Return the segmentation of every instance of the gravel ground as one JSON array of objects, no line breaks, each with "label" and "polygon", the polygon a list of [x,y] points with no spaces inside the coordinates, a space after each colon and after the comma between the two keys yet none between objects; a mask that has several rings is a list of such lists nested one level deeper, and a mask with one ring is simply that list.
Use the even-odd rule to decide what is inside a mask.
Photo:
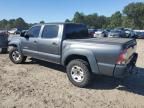
[{"label": "gravel ground", "polygon": [[72,85],[68,80],[63,68],[57,65],[55,65],[45,62],[40,61],[28,60],[25,64],[21,65],[15,65],[12,63],[10,61],[7,54],[5,55],[0,55],[0,108],[59,108],[57,107],[64,108],[120,108],[144,108],[144,40],[138,40],[138,46],[137,51],[139,54],[137,65],[138,75],[133,75],[126,79],[122,82],[116,81],[112,78],[107,77],[97,76],[90,87],[86,89],[78,88]]}]

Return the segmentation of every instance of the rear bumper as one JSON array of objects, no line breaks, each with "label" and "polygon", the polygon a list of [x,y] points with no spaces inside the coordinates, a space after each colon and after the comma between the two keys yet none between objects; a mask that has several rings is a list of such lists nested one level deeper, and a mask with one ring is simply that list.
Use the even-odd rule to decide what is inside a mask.
[{"label": "rear bumper", "polygon": [[128,75],[133,72],[133,70],[135,66],[138,56],[138,55],[139,54],[135,53],[130,61],[127,65],[116,65],[114,71],[113,72],[113,76],[118,78],[122,78]]}]

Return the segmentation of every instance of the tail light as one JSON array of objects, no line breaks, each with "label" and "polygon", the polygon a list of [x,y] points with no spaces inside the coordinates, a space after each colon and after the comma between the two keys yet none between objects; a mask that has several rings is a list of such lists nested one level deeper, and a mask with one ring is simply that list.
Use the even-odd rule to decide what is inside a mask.
[{"label": "tail light", "polygon": [[117,59],[117,64],[126,64],[127,56],[127,52],[128,50],[127,49],[123,51],[122,52],[119,56],[118,61]]}]

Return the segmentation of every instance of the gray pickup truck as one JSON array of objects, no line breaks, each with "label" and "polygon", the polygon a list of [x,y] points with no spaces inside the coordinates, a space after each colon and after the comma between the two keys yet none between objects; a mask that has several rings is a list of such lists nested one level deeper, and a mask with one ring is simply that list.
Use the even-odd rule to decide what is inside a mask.
[{"label": "gray pickup truck", "polygon": [[113,76],[114,77],[121,78],[125,76],[128,72],[131,72],[137,60],[137,53],[135,53],[136,49],[136,40],[131,39],[105,38],[90,38],[88,34],[88,30],[86,26],[82,24],[66,23],[50,23],[48,24],[41,24],[34,26],[31,28],[25,33],[21,33],[21,37],[14,38],[9,42],[9,46],[11,46],[11,49],[9,53],[10,60],[14,63],[17,64],[23,63],[26,60],[27,56],[38,59],[54,63],[59,64],[65,67],[66,67],[67,75],[69,79],[75,86],[82,87],[86,87],[90,82],[92,78],[91,78],[94,74],[99,75]]}]

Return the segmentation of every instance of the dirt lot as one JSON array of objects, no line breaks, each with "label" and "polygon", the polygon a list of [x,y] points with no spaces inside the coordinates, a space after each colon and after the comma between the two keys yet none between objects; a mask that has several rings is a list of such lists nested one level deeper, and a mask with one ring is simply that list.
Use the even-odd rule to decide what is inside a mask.
[{"label": "dirt lot", "polygon": [[52,108],[56,107],[65,108],[100,108],[98,107],[105,108],[144,108],[144,40],[138,40],[138,47],[137,52],[139,53],[139,57],[137,65],[138,73],[137,75],[133,75],[122,82],[124,83],[119,83],[119,81],[115,81],[111,78],[97,76],[92,85],[87,89],[83,89],[75,87],[69,82],[63,68],[54,65],[46,62],[38,61],[34,61],[28,60],[25,64],[21,65],[15,65],[11,63],[7,55],[0,55],[0,108],[30,108],[28,107],[37,108]]}]

